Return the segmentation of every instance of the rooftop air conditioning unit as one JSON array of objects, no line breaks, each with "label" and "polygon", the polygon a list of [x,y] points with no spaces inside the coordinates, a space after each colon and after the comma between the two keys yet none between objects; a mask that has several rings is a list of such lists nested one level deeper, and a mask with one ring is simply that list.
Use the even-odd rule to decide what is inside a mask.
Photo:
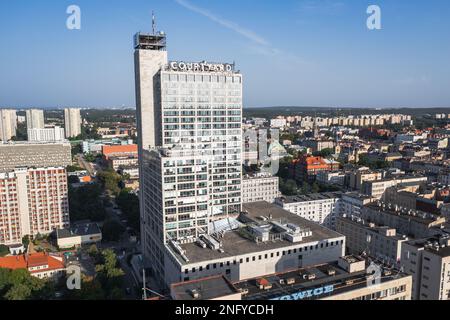
[{"label": "rooftop air conditioning unit", "polygon": [[195,289],[192,289],[190,292],[192,297],[195,299],[198,299],[200,296],[199,292]]},{"label": "rooftop air conditioning unit", "polygon": [[295,284],[295,278],[291,278],[287,279],[287,284],[290,285]]}]

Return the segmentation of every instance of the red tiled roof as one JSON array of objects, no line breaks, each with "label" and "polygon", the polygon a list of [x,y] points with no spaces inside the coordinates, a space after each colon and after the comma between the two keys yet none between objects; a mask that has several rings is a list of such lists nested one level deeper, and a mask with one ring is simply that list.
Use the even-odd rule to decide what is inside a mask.
[{"label": "red tiled roof", "polygon": [[106,145],[102,146],[102,152],[105,157],[107,157],[114,154],[133,153],[137,153],[138,151],[138,147],[135,143],[130,145]]},{"label": "red tiled roof", "polygon": [[0,268],[13,269],[25,269],[27,268],[27,264],[23,255],[20,256],[12,256],[4,257],[0,258]]},{"label": "red tiled roof", "polygon": [[0,258],[0,268],[15,269],[26,269],[39,266],[48,265],[48,268],[44,269],[37,270],[31,271],[31,273],[40,272],[50,270],[60,269],[64,269],[65,267],[63,262],[51,256],[46,253],[33,253],[17,256],[11,256]]}]

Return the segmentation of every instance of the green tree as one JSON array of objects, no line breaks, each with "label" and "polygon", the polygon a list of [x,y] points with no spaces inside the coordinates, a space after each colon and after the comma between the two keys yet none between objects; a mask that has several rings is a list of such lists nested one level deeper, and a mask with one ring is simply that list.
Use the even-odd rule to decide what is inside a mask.
[{"label": "green tree", "polygon": [[19,269],[13,270],[0,268],[0,299],[13,300],[47,299],[54,294],[54,288],[51,284],[51,280],[44,279],[40,279],[31,275],[26,269]]},{"label": "green tree", "polygon": [[316,193],[320,192],[320,187],[318,183],[316,182],[314,182],[311,188],[311,192],[314,193]]},{"label": "green tree", "polygon": [[26,285],[21,283],[19,284],[13,285],[6,293],[4,296],[5,299],[10,300],[25,300],[30,298],[32,294],[32,290]]},{"label": "green tree", "polygon": [[302,184],[302,186],[300,190],[301,193],[303,194],[307,194],[311,192],[311,187],[305,180]]},{"label": "green tree", "polygon": [[121,177],[118,173],[111,169],[110,169],[99,172],[97,175],[97,177],[102,184],[105,189],[109,190],[115,194],[118,194],[120,191],[119,183],[121,182]]},{"label": "green tree", "polygon": [[280,189],[283,195],[291,196],[297,194],[297,185],[295,181],[291,179],[290,179],[285,182],[280,180]]},{"label": "green tree", "polygon": [[9,249],[8,247],[4,245],[0,245],[0,257],[3,257],[7,255],[8,253],[9,255]]},{"label": "green tree", "polygon": [[106,214],[102,199],[100,197],[102,193],[101,187],[97,184],[89,184],[91,185],[82,186],[77,188],[69,187],[69,206],[70,218],[72,221],[76,221],[88,219],[94,221],[102,221],[106,218]]},{"label": "green tree", "polygon": [[30,238],[29,235],[25,235],[22,239],[22,243],[25,248],[26,249],[27,249],[30,242]]},{"label": "green tree", "polygon": [[85,170],[79,166],[75,165],[70,165],[66,167],[67,172],[73,172]]},{"label": "green tree", "polygon": [[108,241],[116,241],[120,240],[122,233],[123,235],[124,229],[123,227],[117,220],[109,219],[104,222],[102,230],[102,236],[103,240]]},{"label": "green tree", "polygon": [[319,156],[324,158],[328,158],[329,157],[333,154],[334,154],[334,149],[330,148],[326,148],[320,151],[316,152],[313,153],[314,156]]},{"label": "green tree", "polygon": [[128,221],[128,225],[132,228],[137,231],[140,229],[140,218],[139,203],[139,199],[136,194],[130,193],[128,189],[123,189],[120,193],[116,199],[116,202],[119,207]]},{"label": "green tree", "polygon": [[84,159],[89,162],[94,162],[97,158],[97,156],[91,153],[86,154],[84,155]]},{"label": "green tree", "polygon": [[123,279],[124,273],[122,269],[118,265],[116,254],[111,249],[107,249],[102,252],[102,256],[103,260],[102,263],[97,265],[96,268],[97,275],[96,277],[100,282],[102,286],[106,293],[106,299],[119,299],[122,297],[122,293],[120,289],[123,283]]},{"label": "green tree", "polygon": [[68,183],[70,184],[79,183],[80,181],[80,179],[75,175],[72,175],[68,176]]},{"label": "green tree", "polygon": [[25,141],[28,139],[27,136],[27,127],[26,123],[18,123],[17,126],[16,132],[16,136],[12,137],[11,140],[14,141]]}]

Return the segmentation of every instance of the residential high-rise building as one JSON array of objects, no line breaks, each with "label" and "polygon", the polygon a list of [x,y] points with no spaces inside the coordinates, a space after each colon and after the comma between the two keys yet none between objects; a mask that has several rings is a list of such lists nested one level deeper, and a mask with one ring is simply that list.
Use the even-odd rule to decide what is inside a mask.
[{"label": "residential high-rise building", "polygon": [[16,136],[17,123],[17,119],[16,110],[4,109],[0,109],[0,141],[7,141],[11,139],[12,137]]},{"label": "residential high-rise building", "polygon": [[142,242],[145,261],[152,264],[153,271],[164,279],[166,252],[168,245],[196,241],[200,235],[208,234],[211,221],[238,215],[241,210],[242,94],[242,75],[234,69],[233,64],[168,62],[164,34],[140,34],[135,35],[135,59],[137,120],[139,141]]},{"label": "residential high-rise building", "polygon": [[58,126],[54,126],[56,127],[38,129],[36,128],[27,130],[28,141],[33,142],[54,142],[61,141],[65,140],[64,129]]},{"label": "residential high-rise building", "polygon": [[22,238],[26,235],[48,234],[56,228],[65,228],[69,226],[68,191],[66,170],[62,167],[49,167],[45,168],[22,168],[0,173],[0,244],[9,245],[14,245],[22,243]]},{"label": "residential high-rise building", "polygon": [[72,108],[66,108],[65,110],[64,108],[65,130],[66,138],[76,137],[77,136],[81,134],[81,126],[82,122],[81,118],[80,109]]},{"label": "residential high-rise building", "polygon": [[28,129],[43,129],[45,125],[44,116],[44,111],[39,109],[30,109],[26,111],[27,130]]}]

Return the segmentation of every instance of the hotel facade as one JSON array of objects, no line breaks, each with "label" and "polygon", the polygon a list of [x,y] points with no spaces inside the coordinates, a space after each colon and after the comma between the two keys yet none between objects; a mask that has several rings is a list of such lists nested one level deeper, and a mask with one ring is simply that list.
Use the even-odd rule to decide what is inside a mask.
[{"label": "hotel facade", "polygon": [[200,235],[208,234],[209,223],[214,220],[237,216],[241,209],[241,190],[242,170],[241,166],[242,140],[242,76],[231,64],[168,62],[164,34],[137,34],[135,38],[135,59],[137,114],[140,164],[141,232],[144,257],[145,261],[161,279],[165,278],[165,258],[169,245],[176,246],[181,243],[191,243],[196,241]]}]

